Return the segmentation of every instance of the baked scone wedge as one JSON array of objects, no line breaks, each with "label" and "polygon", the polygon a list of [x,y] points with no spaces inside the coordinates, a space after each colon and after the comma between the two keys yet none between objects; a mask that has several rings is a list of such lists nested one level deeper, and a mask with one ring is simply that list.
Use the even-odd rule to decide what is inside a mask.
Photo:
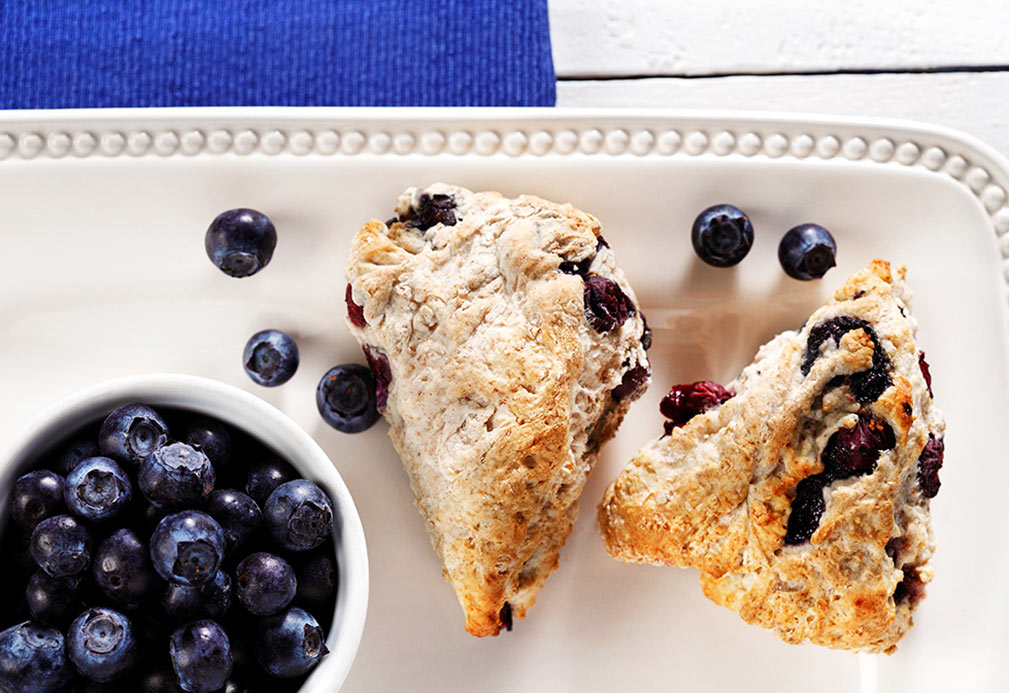
[{"label": "baked scone wedge", "polygon": [[580,494],[601,445],[613,435],[629,405],[648,386],[650,371],[645,351],[650,337],[632,290],[620,270],[595,218],[574,208],[526,195],[511,199],[437,183],[423,190],[409,189],[400,197],[395,220],[367,222],[354,237],[347,266],[348,326],[362,346],[378,382],[378,406],[390,425],[390,437],[404,464],[434,547],[465,614],[466,630],[476,636],[495,635],[526,614],[547,577],[557,568],[559,552],[573,526]]},{"label": "baked scone wedge", "polygon": [[609,487],[599,507],[598,520],[608,552],[624,561],[699,568],[704,593],[711,599],[738,612],[744,620],[772,630],[787,643],[808,641],[829,647],[874,652],[891,652],[912,623],[911,613],[932,577],[933,537],[928,503],[938,490],[945,423],[933,402],[927,365],[915,342],[916,322],[910,312],[905,269],[878,260],[852,276],[799,330],[782,333],[761,348],[756,358],[726,390],[704,383],[674,388],[663,404],[665,414],[676,419],[667,425],[668,434],[644,446]]}]

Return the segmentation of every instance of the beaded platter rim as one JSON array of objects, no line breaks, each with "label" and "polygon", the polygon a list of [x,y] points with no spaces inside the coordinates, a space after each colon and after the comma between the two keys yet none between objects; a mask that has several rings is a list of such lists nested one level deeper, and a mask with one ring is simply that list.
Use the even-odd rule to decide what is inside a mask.
[{"label": "beaded platter rim", "polygon": [[955,130],[907,121],[764,113],[726,113],[581,109],[335,108],[170,108],[51,111],[0,111],[0,167],[19,161],[237,156],[392,156],[507,158],[561,156],[655,158],[707,158],[821,162],[840,161],[848,165],[888,166],[942,176],[957,182],[979,202],[998,238],[1005,279],[1009,280],[1009,160],[979,140]]}]

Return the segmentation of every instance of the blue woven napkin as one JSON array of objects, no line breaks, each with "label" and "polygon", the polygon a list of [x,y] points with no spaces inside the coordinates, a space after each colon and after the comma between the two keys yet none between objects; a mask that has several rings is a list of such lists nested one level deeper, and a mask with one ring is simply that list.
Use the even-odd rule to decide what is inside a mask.
[{"label": "blue woven napkin", "polygon": [[552,106],[556,100],[546,0],[131,0],[0,0],[0,108],[142,107],[173,106]]}]

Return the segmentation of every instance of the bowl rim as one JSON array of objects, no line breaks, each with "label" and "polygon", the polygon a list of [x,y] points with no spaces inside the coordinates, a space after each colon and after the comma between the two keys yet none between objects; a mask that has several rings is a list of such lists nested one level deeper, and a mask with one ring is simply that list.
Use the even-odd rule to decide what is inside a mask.
[{"label": "bowl rim", "polygon": [[366,618],[369,593],[369,571],[366,540],[358,511],[349,491],[332,461],[318,443],[284,412],[253,394],[232,385],[206,377],[175,373],[149,373],[127,376],[101,382],[70,394],[50,405],[30,420],[0,455],[0,504],[5,505],[10,489],[25,463],[70,428],[95,420],[120,405],[134,401],[189,410],[215,417],[261,440],[292,464],[304,477],[322,484],[332,497],[337,515],[333,536],[338,562],[339,585],[332,623],[326,644],[330,651],[299,689],[299,693],[328,693],[340,688],[348,675],[359,648]]}]

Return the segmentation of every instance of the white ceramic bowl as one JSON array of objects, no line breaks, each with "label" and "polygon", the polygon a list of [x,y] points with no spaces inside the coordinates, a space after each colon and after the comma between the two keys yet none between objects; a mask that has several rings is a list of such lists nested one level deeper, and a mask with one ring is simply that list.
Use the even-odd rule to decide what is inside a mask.
[{"label": "white ceramic bowl", "polygon": [[317,483],[328,492],[335,506],[334,537],[339,574],[339,586],[334,615],[327,642],[330,653],[315,669],[298,693],[330,693],[340,687],[348,674],[358,649],[366,617],[369,585],[367,549],[359,516],[349,492],[329,458],[310,436],[282,412],[251,394],[221,382],[195,376],[172,374],[155,374],[128,377],[103,383],[70,396],[50,407],[33,420],[0,460],[0,507],[5,521],[9,490],[17,477],[67,433],[101,418],[122,404],[136,402],[188,410],[214,417],[248,433],[270,447],[291,464],[306,478]]}]

